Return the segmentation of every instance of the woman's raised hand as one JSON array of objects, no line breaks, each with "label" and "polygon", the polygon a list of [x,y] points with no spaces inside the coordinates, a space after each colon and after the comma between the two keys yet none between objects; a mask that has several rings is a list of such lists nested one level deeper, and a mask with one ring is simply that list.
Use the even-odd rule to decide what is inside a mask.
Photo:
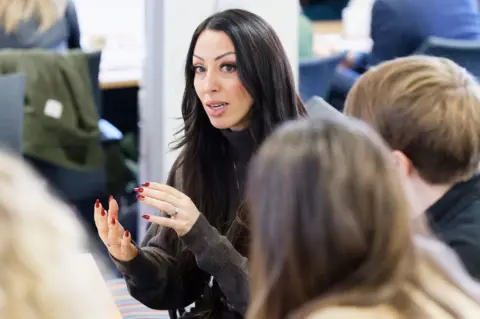
[{"label": "woman's raised hand", "polygon": [[131,235],[128,230],[124,230],[123,226],[118,222],[118,210],[119,212],[118,204],[114,198],[110,196],[108,211],[106,211],[98,200],[95,202],[94,215],[95,224],[102,242],[106,245],[110,254],[119,261],[129,261],[135,258],[138,253],[137,247],[131,242]]},{"label": "woman's raised hand", "polygon": [[153,223],[174,229],[179,236],[182,236],[189,232],[197,220],[200,215],[200,213],[195,205],[189,197],[176,189],[168,185],[156,183],[144,183],[143,187],[135,189],[138,194],[137,197],[140,201],[140,202],[163,212],[171,217],[167,217],[150,215],[142,215],[143,218]]}]

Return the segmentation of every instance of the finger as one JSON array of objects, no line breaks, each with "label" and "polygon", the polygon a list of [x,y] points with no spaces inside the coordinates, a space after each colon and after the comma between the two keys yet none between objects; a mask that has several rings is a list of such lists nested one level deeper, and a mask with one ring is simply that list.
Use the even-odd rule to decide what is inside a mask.
[{"label": "finger", "polygon": [[183,199],[186,195],[176,189],[175,188],[165,184],[156,183],[152,182],[148,182],[150,183],[145,183],[143,186],[146,188],[150,188],[155,190],[164,192],[179,199]]},{"label": "finger", "polygon": [[118,220],[118,215],[119,207],[117,201],[112,197],[114,196],[110,196],[109,200],[109,204],[108,215],[109,219],[113,218],[116,220]]},{"label": "finger", "polygon": [[126,230],[123,235],[121,243],[121,251],[122,255],[126,255],[128,254],[131,243],[131,236],[128,230]]},{"label": "finger", "polygon": [[170,228],[176,229],[181,226],[181,222],[180,222],[176,219],[169,218],[165,217],[150,215],[143,215],[142,218],[146,219],[146,220],[158,225]]},{"label": "finger", "polygon": [[166,213],[170,215],[174,214],[176,215],[183,211],[179,208],[167,202],[155,199],[150,197],[146,197],[142,195],[137,195],[137,199],[139,199],[141,203],[145,204],[148,206]]},{"label": "finger", "polygon": [[123,257],[124,259],[129,260],[130,260],[135,257],[138,253],[138,248],[132,243],[131,239],[131,235],[129,231],[125,231],[123,236],[120,249],[120,253]]},{"label": "finger", "polygon": [[143,188],[135,188],[135,191],[141,195],[145,197],[149,197],[158,200],[162,201],[167,202],[176,207],[180,207],[182,203],[182,201],[178,198],[166,192],[153,189],[149,188],[145,188],[141,187]]},{"label": "finger", "polygon": [[103,208],[99,200],[98,199],[95,201],[94,208],[94,220],[96,224],[101,214]]},{"label": "finger", "polygon": [[113,218],[109,218],[108,221],[108,229],[109,227],[108,234],[108,243],[113,246],[118,245],[120,244],[121,238],[121,234],[119,234],[118,228],[119,226],[118,221]]},{"label": "finger", "polygon": [[98,199],[95,203],[94,210],[94,218],[95,224],[99,233],[103,240],[104,239],[105,239],[107,235],[108,231],[108,225],[106,221],[107,219],[107,214],[105,210],[102,206]]},{"label": "finger", "polygon": [[107,219],[108,219],[107,215],[107,211],[102,207],[100,209],[100,213],[96,213],[96,215],[98,215],[95,220],[95,223],[99,231],[104,231],[108,232],[108,226]]}]

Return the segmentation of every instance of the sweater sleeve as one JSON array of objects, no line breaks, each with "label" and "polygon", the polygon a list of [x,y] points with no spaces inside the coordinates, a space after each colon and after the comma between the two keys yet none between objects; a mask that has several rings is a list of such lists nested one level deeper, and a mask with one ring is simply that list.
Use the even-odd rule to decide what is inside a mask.
[{"label": "sweater sleeve", "polygon": [[138,249],[138,255],[132,260],[128,262],[123,262],[112,258],[117,267],[124,275],[130,294],[136,299],[145,305],[153,309],[159,309],[163,310],[174,309],[180,309],[189,305],[199,298],[202,290],[205,286],[208,276],[197,267],[182,271],[173,257],[168,254],[161,235],[161,227],[152,224],[147,232],[146,236],[142,244]]},{"label": "sweater sleeve", "polygon": [[[150,308],[164,310],[181,309],[191,304],[199,298],[206,285],[209,276],[194,264],[189,267],[181,267],[169,251],[166,245],[162,231],[166,231],[166,229],[156,224],[151,224],[140,247],[138,247],[138,255],[132,260],[128,262],[122,262],[112,258],[117,267],[124,275],[130,294],[136,299]],[[177,187],[181,186],[178,178],[180,174],[177,170],[172,176],[170,184]]]},{"label": "sweater sleeve", "polygon": [[238,313],[245,314],[248,302],[249,279],[248,268],[248,259],[242,256],[233,246],[228,239],[220,234],[217,229],[210,225],[204,215],[200,215],[197,221],[189,232],[181,237],[182,242],[194,253],[198,267],[212,276],[217,282],[224,295],[226,296],[229,306],[233,307]]},{"label": "sweater sleeve", "polygon": [[399,57],[410,55],[416,49],[415,42],[412,38],[412,34],[416,34],[416,30],[411,28],[411,22],[404,13],[403,6],[400,1],[394,1],[376,0],[373,5],[371,17],[371,37],[373,41],[373,45],[369,59],[369,65],[376,65],[384,61],[390,60]]}]

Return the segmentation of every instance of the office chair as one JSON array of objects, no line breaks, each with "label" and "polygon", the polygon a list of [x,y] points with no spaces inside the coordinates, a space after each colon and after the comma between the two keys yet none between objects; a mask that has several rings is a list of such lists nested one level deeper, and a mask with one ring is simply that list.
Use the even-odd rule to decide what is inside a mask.
[{"label": "office chair", "polygon": [[346,116],[322,98],[317,96],[314,96],[308,100],[305,104],[307,110],[310,118],[326,118],[338,120],[345,120]]},{"label": "office chair", "polygon": [[435,37],[430,37],[425,42],[417,51],[416,54],[434,56],[447,58],[453,61],[463,67],[476,77],[480,79],[480,40],[467,40],[447,39]]},{"label": "office chair", "polygon": [[24,104],[26,89],[26,75],[22,73],[14,73],[0,76],[0,148],[18,154],[22,154],[23,134]]},{"label": "office chair", "polygon": [[307,101],[314,96],[325,98],[329,92],[332,81],[337,67],[344,58],[346,53],[342,53],[326,58],[321,58],[317,57],[301,59],[299,62],[299,92],[303,101]]}]

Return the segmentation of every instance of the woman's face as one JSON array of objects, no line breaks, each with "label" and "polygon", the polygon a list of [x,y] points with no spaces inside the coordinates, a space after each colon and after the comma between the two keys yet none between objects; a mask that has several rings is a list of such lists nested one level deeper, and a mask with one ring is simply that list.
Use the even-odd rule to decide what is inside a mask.
[{"label": "woman's face", "polygon": [[249,112],[253,102],[252,98],[243,85],[240,80],[237,73],[236,55],[233,43],[225,33],[220,31],[205,30],[200,35],[195,46],[192,61],[194,72],[194,85],[196,93],[200,100],[213,126],[219,129],[225,129],[240,130],[246,128],[249,124]]}]

